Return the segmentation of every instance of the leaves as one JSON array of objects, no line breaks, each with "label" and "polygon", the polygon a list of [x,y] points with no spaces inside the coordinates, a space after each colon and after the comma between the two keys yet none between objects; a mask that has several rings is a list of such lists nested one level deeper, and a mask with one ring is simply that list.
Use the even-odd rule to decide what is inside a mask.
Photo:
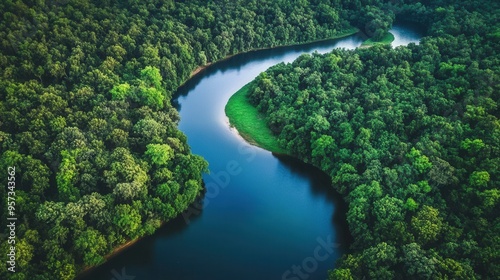
[{"label": "leaves", "polygon": [[113,220],[113,222],[117,227],[120,231],[122,233],[128,237],[133,238],[137,237],[142,221],[141,215],[139,214],[138,210],[127,204],[122,204],[115,207],[115,214]]},{"label": "leaves", "polygon": [[121,84],[114,86],[110,92],[113,100],[125,100],[131,93],[131,87],[128,83],[124,83],[122,84]]},{"label": "leaves", "polygon": [[486,171],[475,171],[470,175],[469,180],[470,185],[476,188],[483,188],[487,186],[489,181],[490,181],[490,176],[488,172]]},{"label": "leaves", "polygon": [[410,152],[407,156],[411,159],[416,170],[420,173],[424,173],[428,171],[432,166],[432,163],[430,162],[428,157],[424,155],[422,155],[421,151],[418,150],[414,148],[412,148]]},{"label": "leaves", "polygon": [[[426,252],[433,240],[448,231],[441,229],[435,237],[433,231],[442,215],[442,227],[462,228],[471,236],[464,242],[454,233],[447,237],[463,248],[468,259],[437,257],[439,278],[495,278],[495,248],[488,240],[496,240],[493,232],[498,205],[498,150],[499,137],[497,85],[498,77],[496,2],[467,1],[459,3],[444,1],[413,4],[406,1],[370,1],[300,1],[292,5],[280,1],[247,1],[231,5],[216,1],[165,1],[152,5],[137,0],[128,3],[73,1],[60,5],[51,1],[40,1],[28,7],[19,1],[1,1],[0,6],[5,18],[0,23],[0,70],[0,166],[16,165],[20,172],[17,178],[20,222],[19,238],[30,245],[23,244],[27,264],[15,278],[74,279],[82,266],[82,260],[89,264],[98,264],[103,253],[101,233],[112,248],[130,237],[150,233],[157,227],[159,219],[169,220],[191,203],[201,187],[201,173],[207,171],[207,163],[200,157],[191,155],[184,136],[176,128],[179,118],[170,102],[172,94],[200,63],[214,62],[231,54],[252,49],[331,38],[355,25],[371,36],[381,37],[393,22],[395,13],[401,18],[413,18],[428,28],[428,36],[417,46],[393,49],[381,47],[355,51],[335,50],[325,58],[317,54],[302,57],[296,62],[271,69],[263,75],[250,100],[269,116],[272,130],[281,136],[280,143],[301,158],[322,168],[351,203],[348,219],[356,241],[355,250],[335,276],[349,278],[387,278],[393,276],[393,269],[404,266],[382,263],[380,269],[361,267],[360,260],[376,264],[372,255],[391,250],[376,246],[383,240],[387,245],[408,243],[414,236],[419,243],[429,241],[408,261],[419,264],[435,258]],[[393,233],[377,237],[374,223],[389,221],[394,216]],[[25,229],[37,228],[39,243],[23,236]],[[420,214],[422,204],[439,210],[441,215]],[[411,268],[415,275],[430,275],[422,268]],[[170,148],[152,149],[147,155],[148,145],[166,145]],[[400,214],[409,222],[404,224],[396,213],[404,201]],[[81,251],[77,257],[73,256],[77,240]],[[396,257],[402,259],[403,254],[399,246]],[[86,239],[96,241],[85,245]]]},{"label": "leaves", "polygon": [[440,211],[430,206],[424,205],[420,211],[411,219],[411,224],[413,231],[416,235],[417,239],[421,245],[426,245],[427,243],[436,241],[442,229],[443,223],[442,218],[438,216]]},{"label": "leaves", "polygon": [[76,181],[75,180],[77,173],[76,163],[76,159],[75,159],[78,154],[78,150],[69,151],[63,150],[61,153],[62,158],[56,178],[58,191],[61,200],[66,201],[76,201],[79,196],[79,192],[75,185]]},{"label": "leaves", "polygon": [[151,159],[152,163],[156,164],[157,165],[164,165],[168,163],[173,157],[174,156],[174,152],[172,148],[168,145],[164,144],[149,144],[145,153],[145,155],[149,156]]},{"label": "leaves", "polygon": [[97,265],[105,261],[103,256],[107,250],[107,244],[106,240],[102,234],[96,230],[89,228],[84,231],[76,238],[75,243],[75,249],[77,249],[79,253],[83,255],[84,265]]},{"label": "leaves", "polygon": [[[353,23],[374,39],[380,39],[391,25],[395,15],[416,20],[428,27],[427,37],[422,38],[419,44],[395,48],[380,46],[349,51],[336,49],[327,54],[302,55],[291,63],[275,65],[259,75],[248,92],[250,101],[263,114],[282,147],[305,162],[311,163],[331,176],[333,185],[345,198],[349,205],[347,216],[349,228],[354,238],[352,259],[344,258],[330,278],[346,277],[375,279],[400,278],[408,275],[409,269],[413,278],[496,278],[497,266],[480,264],[494,262],[493,249],[486,241],[497,235],[492,226],[497,224],[497,218],[493,213],[498,210],[499,144],[498,98],[493,85],[500,82],[498,72],[500,61],[492,50],[498,48],[498,40],[492,40],[498,29],[494,15],[498,10],[498,5],[485,7],[476,1],[466,1],[467,8],[445,1],[414,4],[398,1],[384,4],[376,1],[359,7],[361,13],[351,12]],[[355,262],[368,251],[383,243],[396,247],[396,264],[377,267]],[[444,244],[462,244],[465,234],[475,246],[466,255],[456,250],[446,249]],[[328,18],[329,9],[324,9],[321,20]],[[450,267],[456,267],[461,273],[453,274]],[[484,249],[484,254],[473,253],[478,248]],[[472,31],[481,25],[481,31]]]}]

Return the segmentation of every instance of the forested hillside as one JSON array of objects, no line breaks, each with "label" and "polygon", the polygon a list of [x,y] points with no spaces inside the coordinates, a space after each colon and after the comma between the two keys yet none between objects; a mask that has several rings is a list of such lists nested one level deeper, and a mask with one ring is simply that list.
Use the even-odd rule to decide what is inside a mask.
[{"label": "forested hillside", "polygon": [[[153,232],[164,222],[181,213],[201,191],[201,173],[207,170],[207,162],[191,153],[184,135],[177,128],[178,114],[170,103],[174,91],[196,67],[245,50],[283,45],[333,37],[353,30],[352,26],[366,27],[374,37],[385,33],[393,19],[392,13],[384,13],[380,1],[297,0],[293,1],[164,1],[6,0],[0,2],[0,170],[1,224],[3,233],[11,234],[5,224],[8,217],[16,217],[16,273],[7,272],[6,262],[10,244],[2,241],[0,247],[0,279],[72,279],[85,267],[102,263],[105,255],[118,245]],[[7,212],[7,195],[16,199]],[[15,175],[9,175],[7,167],[15,167]]]},{"label": "forested hillside", "polygon": [[331,279],[498,279],[500,275],[500,121],[500,33],[498,1],[444,1],[424,1],[425,6],[407,10],[412,17],[428,28],[428,36],[417,45],[394,48],[378,45],[367,49],[335,50],[328,54],[303,55],[290,64],[280,64],[261,74],[250,86],[248,99],[266,116],[269,127],[277,135],[280,145],[293,155],[320,168],[331,176],[332,183],[349,204],[347,218],[354,241],[350,251],[329,274]]}]

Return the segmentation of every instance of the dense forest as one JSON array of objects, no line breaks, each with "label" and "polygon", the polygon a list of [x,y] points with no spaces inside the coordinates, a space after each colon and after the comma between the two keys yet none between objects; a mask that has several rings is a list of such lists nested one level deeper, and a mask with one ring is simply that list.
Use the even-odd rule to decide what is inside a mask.
[{"label": "dense forest", "polygon": [[[381,1],[307,0],[285,1],[258,0],[238,1],[176,1],[6,0],[0,2],[1,17],[0,26],[0,164],[1,176],[0,200],[2,233],[0,279],[72,279],[85,268],[103,263],[105,256],[120,244],[154,232],[161,224],[182,212],[202,190],[201,174],[207,171],[207,164],[201,157],[191,154],[184,134],[177,129],[179,115],[170,102],[177,87],[186,80],[197,67],[245,50],[298,43],[333,37],[361,28],[375,38],[383,36],[394,19],[394,12],[388,8],[400,7],[402,12],[422,9],[420,4],[401,5],[398,0],[385,4]],[[9,230],[5,225],[8,217],[16,217],[16,273],[7,272],[6,262],[11,245],[3,241]],[[484,101],[486,105],[477,106],[478,117],[488,117],[494,103]],[[15,167],[14,175],[10,175],[8,167]],[[7,201],[7,196],[15,197],[15,201]],[[471,142],[475,148],[477,140]]]},{"label": "dense forest", "polygon": [[500,1],[460,1],[442,0],[438,1],[423,1],[424,5],[409,7],[402,19],[414,19],[427,28],[428,35],[420,43],[396,48],[380,45],[351,51],[338,49],[324,55],[302,55],[292,63],[273,66],[250,84],[248,100],[265,115],[269,127],[278,138],[279,144],[291,154],[320,168],[330,176],[334,187],[343,195],[349,206],[347,217],[350,231],[354,238],[350,253],[345,255],[328,275],[331,279],[498,279],[500,275],[500,109]]}]

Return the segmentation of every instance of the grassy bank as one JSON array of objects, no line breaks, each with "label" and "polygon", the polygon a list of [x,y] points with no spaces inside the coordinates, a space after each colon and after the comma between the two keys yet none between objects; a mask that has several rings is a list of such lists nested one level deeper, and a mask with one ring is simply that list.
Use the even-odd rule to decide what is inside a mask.
[{"label": "grassy bank", "polygon": [[391,44],[394,40],[395,39],[393,34],[389,32],[388,32],[380,39],[382,40],[373,40],[372,38],[368,39],[362,43],[361,47],[369,47],[378,44]]},{"label": "grassy bank", "polygon": [[250,104],[247,98],[247,93],[251,84],[249,83],[236,92],[229,100],[225,108],[225,112],[229,119],[231,126],[236,128],[242,137],[249,142],[272,152],[286,154],[287,152],[279,146],[277,138],[271,131],[267,125],[265,119],[254,106]]}]

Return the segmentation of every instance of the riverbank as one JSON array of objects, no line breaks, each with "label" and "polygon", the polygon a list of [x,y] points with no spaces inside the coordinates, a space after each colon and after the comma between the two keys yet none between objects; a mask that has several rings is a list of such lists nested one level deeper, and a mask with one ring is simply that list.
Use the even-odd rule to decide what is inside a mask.
[{"label": "riverbank", "polygon": [[370,38],[366,40],[361,44],[360,48],[365,48],[380,44],[384,45],[388,45],[392,43],[395,39],[394,35],[392,33],[388,32],[379,40],[375,40],[372,38]]},{"label": "riverbank", "polygon": [[[183,86],[186,82],[204,72],[208,68],[213,65],[230,59],[235,56],[242,54],[256,52],[264,50],[276,49],[309,44],[321,42],[338,39],[350,36],[359,32],[360,31],[354,27],[333,37],[317,40],[299,43],[263,48],[254,49],[227,56],[215,62],[210,62],[202,66],[199,66],[190,73],[189,78],[184,81],[179,87]],[[83,267],[81,271],[76,275],[75,279],[83,279],[96,269],[108,261],[134,245],[148,236],[144,236],[128,241],[116,247],[109,253],[104,256],[105,262],[99,265]],[[288,153],[277,145],[277,139],[271,132],[267,126],[263,118],[261,121],[264,128],[267,129],[269,134],[263,134],[263,137],[276,140],[275,145],[263,147],[263,148],[272,152],[277,155],[282,155],[286,156]],[[252,105],[248,103],[247,109],[254,109],[257,114],[258,112]],[[161,224],[160,228],[169,222],[167,221]],[[245,136],[240,133],[245,140],[250,141]],[[250,116],[257,116],[255,113]]]},{"label": "riverbank", "polygon": [[[229,120],[230,126],[235,128],[239,134],[241,136],[249,143],[262,148],[278,155],[289,155],[289,153],[279,145],[277,137],[272,132],[268,126],[264,115],[259,112],[249,101],[247,97],[248,90],[251,87],[252,81],[244,86],[231,96],[225,107],[225,113]],[[391,44],[395,39],[394,35],[388,31],[381,40],[376,41],[368,37],[360,31],[359,31],[366,39],[359,48],[368,48],[374,45],[381,44]]]},{"label": "riverbank", "polygon": [[[116,247],[109,253],[104,256],[105,261],[102,263],[96,266],[89,266],[83,267],[83,269],[76,275],[75,279],[83,279],[95,270],[99,268],[102,265],[107,262],[111,259],[117,256],[140,241],[149,236],[150,235],[146,235],[128,241]],[[161,224],[159,228],[163,227],[168,221],[164,222],[161,222]]]},{"label": "riverbank", "polygon": [[204,71],[212,65],[226,61],[230,59],[235,56],[259,51],[275,49],[282,48],[297,46],[316,43],[339,39],[347,37],[355,34],[360,32],[359,28],[352,27],[347,30],[332,37],[299,43],[295,43],[275,46],[271,47],[257,48],[246,51],[239,52],[225,57],[217,61],[213,62],[208,62],[207,64],[199,66],[194,70],[191,73],[188,79],[187,79],[178,86],[181,87],[188,81],[192,78],[196,76]]},{"label": "riverbank", "polygon": [[264,116],[258,112],[258,111],[249,101],[247,97],[248,91],[253,83],[248,83],[239,90],[233,95],[231,97],[225,107],[225,112],[229,120],[231,126],[237,129],[238,133],[248,142],[252,144],[277,154],[287,154],[286,150],[280,147],[276,136],[272,132],[268,126]]}]

